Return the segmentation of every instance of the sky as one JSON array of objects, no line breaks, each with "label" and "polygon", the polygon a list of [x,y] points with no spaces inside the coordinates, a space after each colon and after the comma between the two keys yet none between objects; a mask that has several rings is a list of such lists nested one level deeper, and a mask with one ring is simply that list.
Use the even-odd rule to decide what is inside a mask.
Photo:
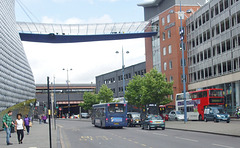
[{"label": "sky", "polygon": [[[68,69],[72,69],[69,73],[69,77],[70,83],[82,83],[86,84],[95,83],[95,77],[99,75],[113,71],[121,68],[122,62],[121,54],[117,54],[114,52],[123,50],[131,52],[129,54],[125,54],[125,66],[133,65],[145,61],[145,44],[144,39],[133,39],[129,40],[125,40],[78,43],[56,44],[43,43],[27,42],[23,42],[24,49],[33,73],[36,84],[44,84],[47,80],[47,76],[49,76],[52,83],[55,76],[55,83],[66,83],[67,76],[67,72],[62,70],[63,68]],[[15,12],[17,21],[45,23],[81,24],[101,23],[130,22],[143,21],[144,17],[143,8],[136,5],[137,4],[153,0],[16,0],[16,5]],[[19,3],[25,5],[23,10]]]}]

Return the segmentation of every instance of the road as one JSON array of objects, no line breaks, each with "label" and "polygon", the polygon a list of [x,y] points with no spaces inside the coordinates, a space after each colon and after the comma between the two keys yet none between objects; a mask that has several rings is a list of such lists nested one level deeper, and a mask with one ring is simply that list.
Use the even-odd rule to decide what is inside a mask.
[{"label": "road", "polygon": [[103,129],[95,127],[89,122],[84,121],[62,120],[58,120],[57,124],[59,127],[60,132],[60,136],[62,143],[62,148],[74,148],[78,147],[85,148],[184,148],[207,148],[236,148],[240,147],[240,138],[234,137],[217,135],[202,133],[191,132],[174,130],[167,129],[163,131],[162,129],[156,130],[143,130],[139,127],[126,128],[120,129]]}]

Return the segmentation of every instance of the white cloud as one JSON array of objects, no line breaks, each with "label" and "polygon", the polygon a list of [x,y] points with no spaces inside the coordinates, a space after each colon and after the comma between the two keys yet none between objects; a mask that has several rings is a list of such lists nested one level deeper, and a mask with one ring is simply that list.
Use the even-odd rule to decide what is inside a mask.
[{"label": "white cloud", "polygon": [[55,19],[51,18],[47,16],[42,17],[42,21],[40,22],[45,23],[52,23],[67,24],[89,24],[104,23],[112,23],[113,21],[111,17],[107,14],[104,15],[98,18],[90,18],[87,20],[83,20],[79,18],[74,17],[66,19],[67,20],[62,21]]}]

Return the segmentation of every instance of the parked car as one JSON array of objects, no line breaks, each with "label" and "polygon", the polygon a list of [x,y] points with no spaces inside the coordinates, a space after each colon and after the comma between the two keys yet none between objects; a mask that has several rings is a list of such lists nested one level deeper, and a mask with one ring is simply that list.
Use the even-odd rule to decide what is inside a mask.
[{"label": "parked car", "polygon": [[81,113],[81,117],[84,118],[89,118],[91,116],[87,113]]},{"label": "parked car", "polygon": [[219,106],[209,106],[205,108],[204,111],[204,121],[206,122],[210,120],[215,121],[213,122],[226,121],[228,123],[230,123],[230,115],[224,112],[223,108]]},{"label": "parked car", "polygon": [[162,128],[162,130],[165,130],[165,120],[162,120],[164,119],[160,116],[158,115],[147,115],[147,116],[142,122],[142,129],[146,129],[151,130],[152,128],[156,129],[158,128]]},{"label": "parked car", "polygon": [[138,125],[142,126],[141,125],[141,116],[140,118],[141,114],[137,112],[128,112],[127,115],[127,124],[128,122],[127,126],[130,127],[132,127]]},{"label": "parked car", "polygon": [[179,121],[180,120],[184,120],[184,115],[182,111],[176,111],[174,110],[170,112],[168,116],[169,121],[170,120],[174,120]]}]

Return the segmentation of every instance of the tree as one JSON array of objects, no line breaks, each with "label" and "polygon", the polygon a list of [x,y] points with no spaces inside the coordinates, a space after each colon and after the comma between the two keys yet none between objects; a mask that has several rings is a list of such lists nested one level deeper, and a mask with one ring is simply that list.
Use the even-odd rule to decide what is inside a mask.
[{"label": "tree", "polygon": [[149,104],[158,104],[156,105],[163,104],[167,104],[171,102],[171,100],[167,96],[173,94],[173,82],[167,82],[165,79],[165,75],[161,73],[159,73],[156,69],[152,69],[149,73],[146,73],[144,77],[138,76],[136,76],[129,82],[125,96],[127,99],[129,104],[138,106]]},{"label": "tree", "polygon": [[106,103],[114,101],[113,100],[113,92],[109,87],[108,89],[107,85],[103,84],[105,85],[102,85],[100,89],[98,94],[98,98],[101,103]]},{"label": "tree", "polygon": [[147,104],[153,103],[158,105],[161,104],[167,104],[171,102],[171,100],[167,96],[173,94],[173,82],[167,82],[165,78],[166,78],[164,74],[160,73],[155,69],[152,69],[150,72],[145,74],[145,77],[143,77],[144,81],[143,80],[142,95],[142,103]]},{"label": "tree", "polygon": [[141,107],[142,104],[141,99],[142,95],[142,91],[141,90],[143,85],[143,81],[142,77],[138,75],[139,76],[134,76],[132,80],[128,83],[127,90],[125,94],[126,99],[128,102],[128,104],[135,105],[138,107]]},{"label": "tree", "polygon": [[88,111],[88,110],[92,109],[92,105],[96,104],[100,103],[99,102],[98,98],[96,94],[92,92],[84,92],[83,98],[84,102],[85,103],[80,103],[79,106],[81,106],[84,110]]}]

